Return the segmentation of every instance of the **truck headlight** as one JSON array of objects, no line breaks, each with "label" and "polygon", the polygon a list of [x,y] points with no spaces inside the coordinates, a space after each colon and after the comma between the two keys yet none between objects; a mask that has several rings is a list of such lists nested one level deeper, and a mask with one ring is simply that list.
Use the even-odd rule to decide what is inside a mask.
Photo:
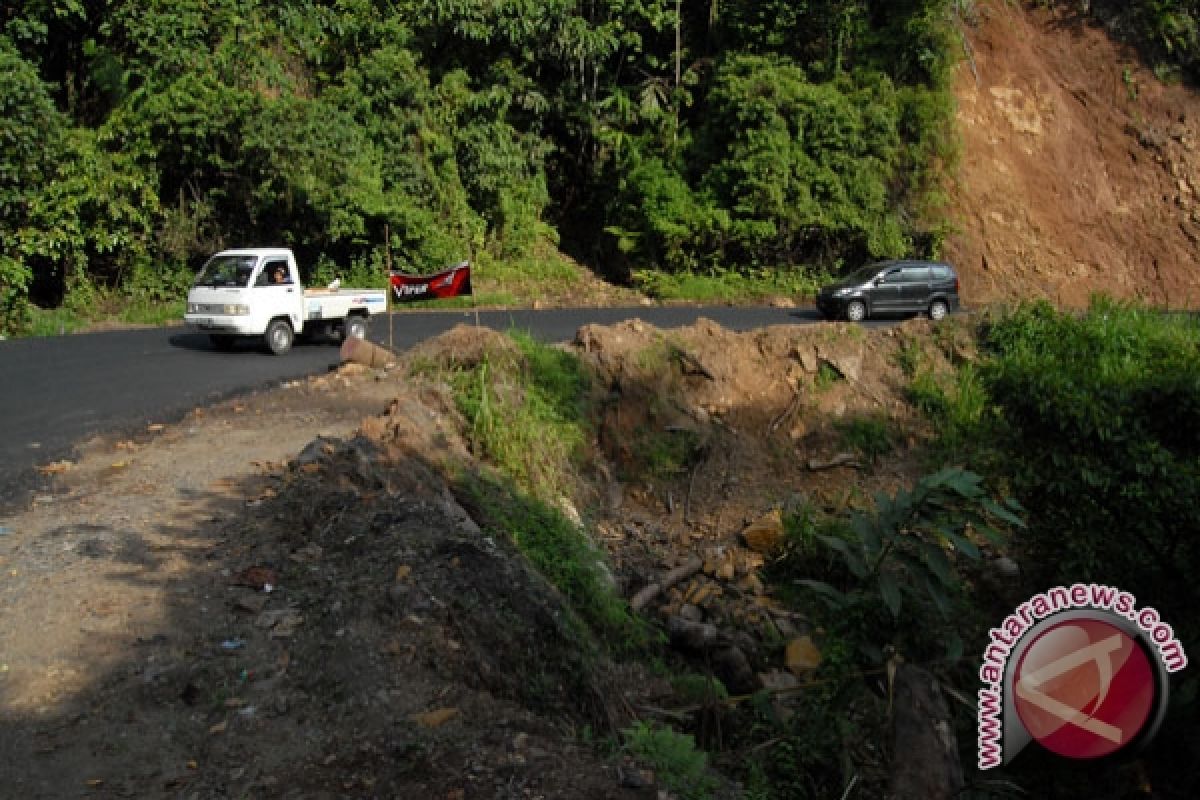
[{"label": "truck headlight", "polygon": [[249,315],[250,311],[248,305],[244,304],[226,304],[223,308],[224,314],[230,316],[242,316]]},{"label": "truck headlight", "polygon": [[195,314],[199,313],[199,305],[195,303],[190,303],[190,301],[187,305],[187,314]]}]

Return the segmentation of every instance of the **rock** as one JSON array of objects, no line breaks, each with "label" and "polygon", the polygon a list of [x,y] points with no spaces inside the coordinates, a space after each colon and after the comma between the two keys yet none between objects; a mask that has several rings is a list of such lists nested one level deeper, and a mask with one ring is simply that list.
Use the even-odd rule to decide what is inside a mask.
[{"label": "rock", "polygon": [[412,720],[422,727],[433,728],[441,726],[450,720],[458,716],[460,712],[458,708],[448,707],[412,715]]},{"label": "rock", "polygon": [[671,645],[678,648],[695,651],[702,651],[715,646],[718,640],[719,632],[716,626],[710,623],[696,622],[677,615],[668,619],[668,633]]},{"label": "rock", "polygon": [[693,622],[702,622],[704,618],[704,611],[695,605],[685,604],[678,610],[678,615],[684,619]]},{"label": "rock", "polygon": [[340,442],[338,438],[319,436],[307,445],[296,458],[295,465],[300,466],[316,463],[324,457],[333,453]]},{"label": "rock", "polygon": [[763,688],[774,691],[788,691],[799,687],[800,683],[799,679],[791,673],[780,670],[772,670],[758,675]]},{"label": "rock", "polygon": [[618,766],[618,785],[623,788],[636,789],[640,789],[645,788],[653,783],[653,777],[648,780],[645,773],[641,770],[634,767],[623,765]]},{"label": "rock", "polygon": [[997,577],[1010,580],[1018,578],[1020,574],[1020,569],[1018,564],[1012,559],[1006,556],[1002,556],[993,560],[989,564],[990,568]]},{"label": "rock", "polygon": [[809,636],[801,636],[790,641],[787,646],[785,656],[786,667],[797,676],[818,668],[821,661],[821,653]]},{"label": "rock", "polygon": [[781,546],[784,536],[784,531],[781,511],[777,509],[761,517],[742,531],[742,539],[751,550],[764,555],[771,555]]},{"label": "rock", "polygon": [[811,374],[816,374],[819,369],[819,361],[815,350],[811,345],[806,344],[802,345],[797,345],[795,354],[805,372]]},{"label": "rock", "polygon": [[817,355],[819,360],[833,369],[842,377],[851,382],[857,382],[861,377],[863,358],[862,347],[861,343],[844,340],[839,340],[834,344],[817,345]]},{"label": "rock", "polygon": [[719,648],[712,655],[712,662],[714,671],[732,694],[751,694],[760,688],[758,677],[745,654],[740,648],[733,646]]},{"label": "rock", "polygon": [[265,607],[269,598],[263,594],[242,594],[233,600],[233,606],[234,610],[255,614],[261,613]]}]

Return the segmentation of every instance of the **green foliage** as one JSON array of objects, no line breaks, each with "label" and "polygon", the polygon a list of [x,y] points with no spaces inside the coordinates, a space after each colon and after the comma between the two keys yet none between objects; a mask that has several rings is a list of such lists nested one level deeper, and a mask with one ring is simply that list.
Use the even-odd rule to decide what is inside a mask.
[{"label": "green foliage", "polygon": [[1023,543],[1031,569],[1053,580],[1102,580],[1151,598],[1186,618],[1197,597],[1193,572],[1200,564],[1200,549],[1190,532],[1200,528],[1200,436],[1195,421],[1200,410],[1200,329],[1190,317],[1174,316],[1098,298],[1083,317],[1055,311],[1045,302],[1025,306],[989,324],[985,333],[991,357],[980,369],[983,384],[999,417],[984,430],[999,459],[995,469],[1007,473],[1013,489],[1029,508],[1034,525]]},{"label": "green foliage", "polygon": [[627,605],[610,584],[602,553],[596,549],[587,535],[557,508],[515,486],[510,481],[478,476],[466,481],[465,486],[469,499],[489,528],[511,540],[530,563],[563,594],[567,604],[591,630],[619,652],[636,652],[649,642],[649,634],[642,622],[631,613]]},{"label": "green foliage", "polygon": [[694,431],[683,429],[664,430],[654,426],[644,426],[636,430],[632,442],[631,474],[625,477],[632,479],[643,477],[670,478],[687,471],[702,456],[702,444],[700,436]]},{"label": "green foliage", "polygon": [[1193,0],[1093,0],[1086,11],[1121,37],[1133,43],[1141,50],[1146,60],[1161,74],[1172,72],[1181,74],[1194,81],[1200,77],[1200,4]]},{"label": "green foliage", "polygon": [[696,169],[704,171],[704,189],[731,213],[730,247],[740,251],[767,254],[767,262],[793,262],[797,256],[828,248],[840,239],[873,257],[900,255],[908,248],[900,226],[889,207],[888,183],[894,173],[899,143],[897,138],[898,108],[893,87],[885,77],[876,74],[842,75],[828,83],[811,83],[797,66],[775,59],[743,56],[731,58],[718,67],[709,99],[709,111],[698,134]]},{"label": "green foliage", "polygon": [[647,295],[663,300],[687,300],[699,302],[718,302],[759,301],[779,297],[801,298],[814,296],[821,285],[829,282],[829,275],[822,271],[752,268],[736,270],[716,267],[706,273],[682,272],[671,273],[649,269],[633,271],[634,284]]},{"label": "green foliage", "polygon": [[819,527],[805,526],[810,532],[802,548],[793,552],[781,571],[794,575],[803,574],[805,555],[812,555],[814,542],[828,551],[836,566],[833,581],[793,576],[794,583],[816,593],[831,609],[830,629],[854,644],[871,660],[880,661],[884,643],[908,648],[911,655],[929,657],[931,647],[944,646],[955,659],[962,644],[949,620],[960,585],[955,559],[978,560],[982,552],[976,538],[981,537],[997,545],[1003,541],[1001,529],[1024,526],[1016,500],[994,501],[984,487],[981,476],[959,468],[948,468],[923,477],[911,490],[899,490],[892,496],[876,493],[872,512],[856,511],[846,520]]},{"label": "green foliage", "polygon": [[517,353],[500,352],[484,356],[476,366],[452,375],[457,405],[466,418],[473,447],[494,464],[502,480],[479,475],[465,482],[472,501],[492,528],[505,533],[537,569],[561,591],[580,618],[620,650],[640,647],[649,640],[646,632],[611,586],[601,552],[594,547],[585,530],[566,516],[556,505],[571,493],[570,479],[588,430],[583,404],[588,381],[579,360],[568,352],[536,342],[529,335],[513,332]]},{"label": "green foliage", "polygon": [[835,421],[835,427],[838,431],[843,445],[856,451],[869,460],[874,461],[892,451],[895,446],[895,437],[891,422],[887,417],[879,415],[863,415]]},{"label": "green foliage", "polygon": [[535,342],[529,335],[513,332],[520,351],[520,359],[502,354],[484,357],[476,368],[459,373],[454,379],[459,407],[468,420],[472,442],[479,453],[495,462],[503,472],[535,495],[552,501],[567,491],[567,471],[578,459],[586,437],[583,403],[587,382],[582,364],[570,353]]},{"label": "green foliage", "polygon": [[26,240],[33,232],[29,204],[37,198],[37,188],[47,182],[57,160],[66,122],[53,106],[47,86],[41,81],[35,68],[21,57],[6,38],[0,36],[0,141],[3,145],[0,149],[0,334],[22,331],[29,323],[27,291],[33,277],[31,264],[26,252]]},{"label": "green foliage", "polygon": [[819,364],[817,373],[815,377],[814,384],[815,389],[819,391],[825,391],[840,381],[844,380],[843,376],[833,366],[822,360]]},{"label": "green foliage", "polygon": [[671,680],[672,689],[683,704],[704,704],[727,699],[728,691],[722,682],[714,676],[690,673],[674,676]]},{"label": "green foliage", "polygon": [[679,5],[667,0],[444,2],[193,0],[93,4],[65,0],[17,4],[0,22],[0,326],[15,331],[28,321],[28,300],[49,306],[90,301],[87,288],[173,286],[173,276],[223,245],[282,244],[296,248],[307,275],[377,275],[389,251],[396,264],[421,273],[465,258],[527,263],[550,243],[626,276],[635,268],[679,273],[679,280],[643,280],[660,295],[708,298],[806,294],[837,260],[928,249],[937,242],[936,198],[941,166],[952,147],[946,68],[954,51],[944,39],[950,0],[912,0],[877,8],[860,0]]},{"label": "green foliage", "polygon": [[[780,715],[765,692],[754,697],[749,707],[739,712],[738,727],[746,741],[737,742],[748,755],[741,763],[746,800],[772,800],[789,797],[798,800],[824,800],[850,796],[875,797],[885,795],[885,786],[862,780],[864,771],[853,754],[868,752],[879,743],[877,737],[886,724],[885,704],[864,689],[864,680],[842,648],[830,639],[822,649],[823,661],[812,686],[790,699],[788,716]],[[851,793],[846,789],[853,784],[862,791]]]},{"label": "green foliage", "polygon": [[697,749],[693,737],[679,733],[669,728],[660,728],[649,722],[639,722],[623,731],[626,751],[654,770],[656,780],[672,792],[687,800],[700,800],[711,796],[718,787],[716,780],[708,773],[707,757],[703,751]]}]

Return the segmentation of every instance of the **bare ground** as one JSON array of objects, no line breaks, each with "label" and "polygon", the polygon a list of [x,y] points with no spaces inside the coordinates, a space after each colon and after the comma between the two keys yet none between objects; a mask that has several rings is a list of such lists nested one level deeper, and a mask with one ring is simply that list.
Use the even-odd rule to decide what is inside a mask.
[{"label": "bare ground", "polygon": [[[5,520],[0,543],[0,762],[6,764],[5,791],[20,797],[654,797],[653,775],[633,780],[621,753],[597,748],[644,711],[678,704],[664,680],[642,666],[614,664],[568,623],[562,598],[516,554],[503,532],[483,532],[455,497],[455,475],[477,466],[445,384],[403,368],[373,374],[351,364],[334,373],[196,411],[178,424],[154,427],[133,440],[94,439],[71,464],[54,465],[58,490]],[[865,489],[899,485],[912,471],[905,444],[885,463],[812,470],[805,465],[840,451],[834,421],[865,413],[903,414],[895,352],[907,342],[929,339],[929,325],[920,321],[868,336],[844,327],[782,327],[737,335],[708,322],[667,334],[640,323],[582,329],[573,348],[613,396],[602,401],[591,465],[566,504],[580,507],[610,559],[618,588],[628,597],[691,557],[702,558],[703,568],[647,605],[643,613],[661,624],[688,602],[706,619],[740,633],[744,667],[720,676],[744,692],[787,674],[778,636],[805,633],[803,619],[774,600],[757,574],[766,559],[739,536],[747,525],[798,493],[835,509]],[[457,369],[506,342],[499,334],[461,327],[417,349],[410,361]],[[628,445],[644,434],[686,430],[694,445],[683,470],[646,471]]]}]

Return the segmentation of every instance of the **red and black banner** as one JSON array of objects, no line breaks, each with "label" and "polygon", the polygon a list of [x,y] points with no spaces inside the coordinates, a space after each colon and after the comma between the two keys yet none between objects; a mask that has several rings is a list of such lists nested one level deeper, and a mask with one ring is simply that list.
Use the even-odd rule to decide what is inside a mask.
[{"label": "red and black banner", "polygon": [[443,299],[472,294],[470,262],[464,261],[451,268],[428,276],[417,276],[394,272],[390,272],[390,283],[394,301],[399,303]]}]

